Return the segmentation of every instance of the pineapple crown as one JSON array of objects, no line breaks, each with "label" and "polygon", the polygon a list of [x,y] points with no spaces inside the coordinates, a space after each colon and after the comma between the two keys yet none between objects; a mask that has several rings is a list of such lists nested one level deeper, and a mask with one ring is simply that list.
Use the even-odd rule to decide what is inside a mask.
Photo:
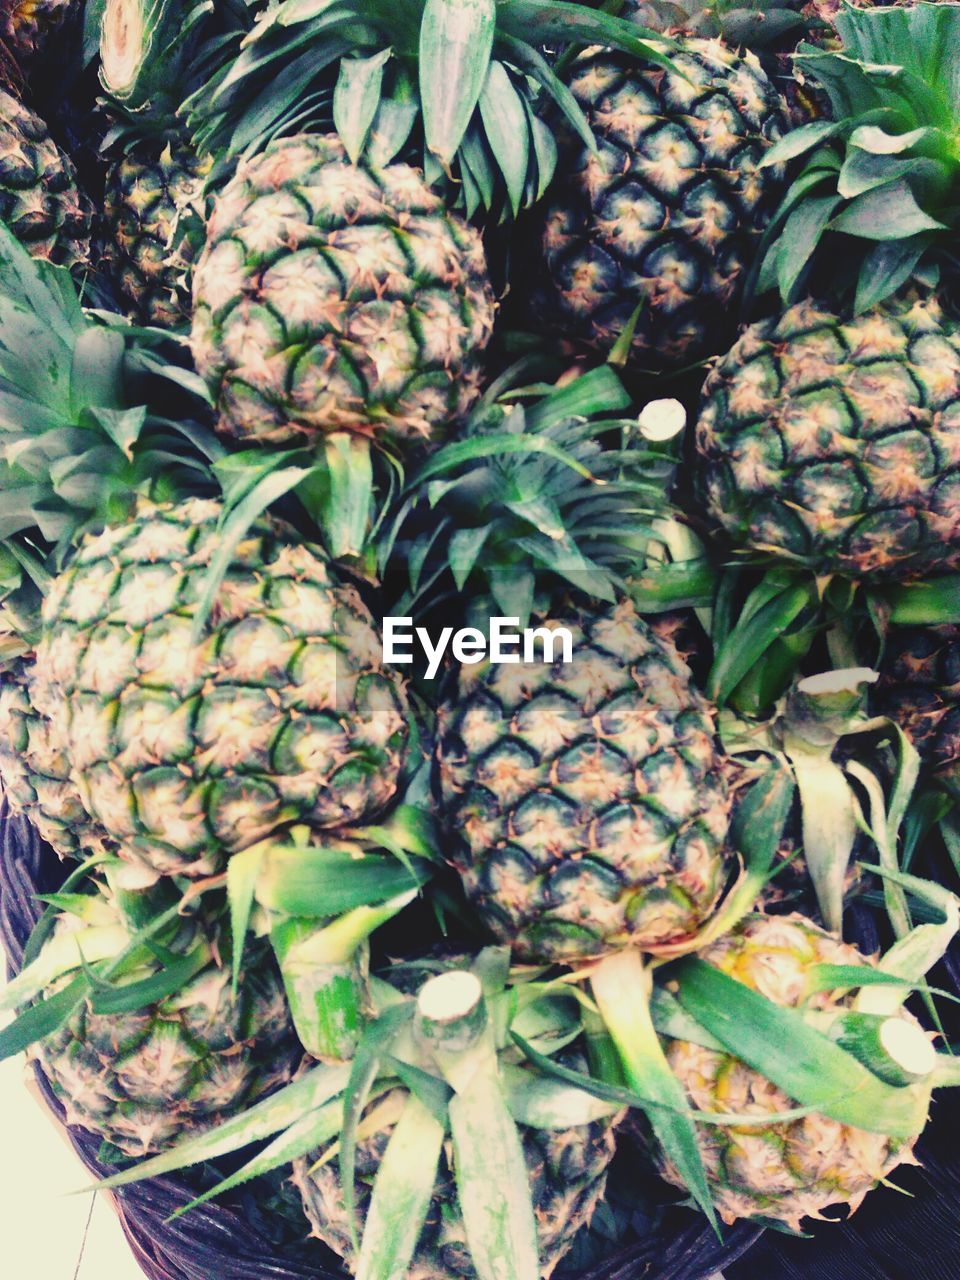
[{"label": "pineapple crown", "polygon": [[919,269],[956,258],[952,250],[960,215],[955,192],[960,174],[960,82],[955,52],[960,44],[960,4],[921,2],[909,7],[859,9],[845,3],[833,20],[843,45],[841,52],[824,52],[803,44],[795,62],[820,83],[830,100],[833,118],[808,124],[789,133],[768,152],[761,164],[772,165],[803,157],[804,162],[767,231],[756,292],[777,288],[786,304],[796,300],[808,282],[818,285],[815,273],[822,257],[832,276],[839,261],[850,265],[835,285],[853,292],[857,314],[889,297]]},{"label": "pineapple crown", "polygon": [[177,118],[182,102],[236,51],[236,46],[253,24],[254,15],[266,0],[220,0],[216,5],[207,0],[106,0],[99,29],[100,81],[107,95],[101,102],[114,123],[102,146],[105,151],[118,142],[129,145],[146,137],[186,137],[184,122]]},{"label": "pineapple crown", "polygon": [[[683,430],[684,412],[676,401],[653,402],[639,419],[619,417],[631,400],[609,364],[558,385],[513,386],[523,362],[492,385],[471,416],[459,438],[435,451],[410,481],[401,503],[399,519],[381,543],[383,566],[406,563],[411,597],[425,606],[452,590],[477,602],[492,600],[501,613],[525,620],[558,593],[574,589],[594,599],[612,602],[624,588],[625,579],[644,565],[649,545],[657,539],[650,521],[666,514],[677,456],[667,441]],[[650,412],[663,405],[665,413]]]},{"label": "pineapple crown", "polygon": [[670,65],[663,51],[671,42],[645,43],[636,24],[578,4],[529,0],[280,0],[263,15],[243,42],[239,55],[184,103],[196,144],[229,162],[257,152],[279,135],[335,126],[354,162],[364,153],[373,164],[384,165],[398,157],[421,161],[429,183],[449,186],[450,199],[472,216],[478,210],[508,217],[538,200],[555,171],[556,142],[542,116],[549,105],[557,110],[593,150],[596,144],[582,111],[539,49],[604,43],[650,61]]},{"label": "pineapple crown", "polygon": [[674,30],[706,38],[719,36],[732,46],[758,50],[765,49],[811,25],[799,10],[798,0],[773,0],[769,3],[755,3],[744,5],[741,0],[625,0],[619,12],[658,30]]},{"label": "pineapple crown", "polygon": [[187,367],[182,345],[160,330],[135,330],[115,315],[84,312],[68,272],[31,258],[10,232],[0,225],[0,401],[0,595],[7,624],[18,632],[34,611],[23,602],[45,588],[49,575],[84,530],[122,518],[141,491],[168,498],[210,486],[207,466],[224,452],[212,433],[194,419],[206,416],[207,398],[201,382]]}]

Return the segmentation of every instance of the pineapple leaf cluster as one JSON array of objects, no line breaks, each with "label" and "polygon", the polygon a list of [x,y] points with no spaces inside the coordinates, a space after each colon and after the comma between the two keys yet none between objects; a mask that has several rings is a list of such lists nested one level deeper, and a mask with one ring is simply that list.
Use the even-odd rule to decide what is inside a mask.
[{"label": "pineapple leaf cluster", "polygon": [[807,284],[850,290],[858,315],[894,294],[919,267],[941,261],[956,269],[955,239],[958,223],[957,184],[960,177],[960,86],[955,53],[960,43],[960,6],[922,1],[911,6],[864,10],[845,3],[834,19],[843,48],[835,53],[802,45],[795,62],[821,86],[829,99],[831,115],[792,130],[765,156],[764,165],[803,160],[768,230],[757,283],[758,292],[777,288],[785,304],[798,300]]},{"label": "pineapple leaf cluster", "polygon": [[643,566],[647,544],[654,539],[651,520],[666,513],[677,460],[665,447],[644,441],[638,420],[615,416],[629,409],[631,398],[610,366],[602,366],[559,386],[503,387],[516,379],[516,368],[492,385],[471,416],[459,438],[433,453],[409,480],[393,525],[380,542],[383,567],[395,560],[408,566],[410,591],[418,609],[452,589],[470,598],[478,610],[490,604],[525,625],[532,612],[547,610],[558,589],[579,591],[596,600],[612,603],[623,589],[625,578]]},{"label": "pineapple leaf cluster", "polygon": [[607,44],[658,65],[668,61],[663,48],[643,40],[635,24],[577,4],[529,0],[325,0],[282,0],[261,18],[224,74],[185,103],[192,131],[201,146],[229,160],[252,154],[280,135],[333,123],[354,163],[363,155],[378,166],[415,155],[431,184],[450,184],[456,202],[469,214],[495,211],[510,216],[541,199],[554,173],[557,146],[542,114],[547,107],[559,114],[589,147],[596,145],[583,112],[542,51],[542,46]]}]

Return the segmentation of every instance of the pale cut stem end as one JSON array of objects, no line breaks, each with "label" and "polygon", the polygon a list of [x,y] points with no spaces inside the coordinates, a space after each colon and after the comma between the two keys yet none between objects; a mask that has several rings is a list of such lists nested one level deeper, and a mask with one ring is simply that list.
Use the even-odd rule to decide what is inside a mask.
[{"label": "pale cut stem end", "polygon": [[463,1052],[477,1042],[486,1025],[487,1016],[481,983],[475,975],[466,971],[452,971],[429,979],[422,988],[417,999],[417,1031],[419,1036],[437,1052],[452,1053]]}]

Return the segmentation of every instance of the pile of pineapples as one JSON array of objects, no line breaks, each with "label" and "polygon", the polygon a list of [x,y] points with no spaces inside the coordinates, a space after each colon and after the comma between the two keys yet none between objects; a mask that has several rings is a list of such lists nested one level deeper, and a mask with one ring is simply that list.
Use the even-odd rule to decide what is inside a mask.
[{"label": "pile of pineapples", "polygon": [[[6,996],[0,1056],[28,1050],[77,1126],[101,1137],[112,1186],[177,1171],[188,1209],[246,1184],[289,1248],[315,1236],[364,1279],[575,1275],[634,1244],[681,1195],[719,1231],[740,1218],[798,1233],[817,1218],[842,1219],[913,1157],[936,1089],[960,1084],[936,972],[960,928],[960,115],[960,5],[568,3],[520,0],[2,0],[0,144],[0,782],[8,813],[27,816],[64,862]],[[493,616],[534,631],[539,650],[491,661],[482,643]],[[422,644],[385,660],[384,618],[448,647],[433,672]]]}]

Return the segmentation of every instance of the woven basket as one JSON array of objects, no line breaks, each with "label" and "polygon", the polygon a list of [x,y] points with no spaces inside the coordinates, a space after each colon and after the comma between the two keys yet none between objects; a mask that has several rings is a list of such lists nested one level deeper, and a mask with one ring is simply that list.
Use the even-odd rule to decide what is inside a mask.
[{"label": "woven basket", "polygon": [[[730,1280],[960,1280],[960,1143],[952,1137],[959,1132],[960,1109],[952,1102],[940,1101],[939,1123],[921,1152],[926,1169],[908,1171],[897,1181],[916,1196],[912,1201],[891,1191],[875,1192],[850,1226],[819,1228],[814,1241],[796,1241],[743,1223],[725,1231],[722,1243],[691,1213],[681,1210],[667,1212],[659,1232],[628,1248],[582,1276],[581,1280],[705,1280],[721,1269]],[[291,1258],[257,1230],[248,1217],[228,1202],[207,1204],[170,1223],[169,1215],[195,1195],[185,1179],[165,1176],[112,1193],[119,1220],[138,1264],[150,1280],[344,1280],[333,1256],[317,1244],[315,1258]],[[65,874],[58,859],[23,819],[12,817],[0,803],[0,937],[13,973],[18,970],[27,938],[41,911],[35,895],[56,889]],[[80,1128],[68,1128],[68,1137],[84,1164],[98,1178],[113,1172],[96,1158],[101,1140]],[[35,1067],[39,1090],[61,1124],[64,1112],[42,1072]],[[960,993],[960,953],[936,979]],[[952,1108],[953,1124],[942,1112]]]}]

